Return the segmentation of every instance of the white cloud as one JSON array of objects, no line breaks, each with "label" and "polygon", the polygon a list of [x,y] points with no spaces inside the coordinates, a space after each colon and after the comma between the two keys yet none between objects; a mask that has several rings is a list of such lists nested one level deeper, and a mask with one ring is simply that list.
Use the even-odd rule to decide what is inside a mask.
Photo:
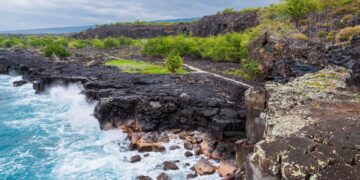
[{"label": "white cloud", "polygon": [[254,0],[250,1],[246,0],[0,0],[0,14],[0,30],[52,27],[83,25],[99,24],[120,21],[149,20],[170,19],[180,18],[199,17],[206,15],[213,14],[225,8],[230,7],[238,9],[248,7],[263,6],[280,0]]}]

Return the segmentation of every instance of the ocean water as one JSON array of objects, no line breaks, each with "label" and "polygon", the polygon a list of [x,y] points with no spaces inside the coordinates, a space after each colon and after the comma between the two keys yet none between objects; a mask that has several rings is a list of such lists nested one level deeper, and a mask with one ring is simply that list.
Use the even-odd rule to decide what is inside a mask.
[{"label": "ocean water", "polygon": [[[178,144],[182,147],[183,142],[177,138],[166,145],[167,151],[163,153],[151,152],[149,157],[143,157],[144,153],[127,150],[129,142],[125,134],[118,130],[106,131],[101,131],[98,122],[92,115],[95,105],[87,102],[81,92],[81,87],[74,85],[67,87],[51,87],[44,93],[36,96],[31,84],[20,87],[13,87],[12,82],[22,78],[12,76],[0,75],[0,179],[121,179],[125,180],[135,179],[140,175],[148,175],[154,179],[163,172],[162,167],[162,161],[181,160],[178,164],[179,170],[166,172],[173,179],[185,179],[186,175],[192,172],[189,167],[184,167],[185,162],[193,165],[201,157],[184,158],[185,149],[171,151],[167,150],[171,145]],[[135,163],[129,163],[130,157],[138,154],[142,156],[141,162]],[[218,175],[200,177],[197,179],[219,179]]]}]

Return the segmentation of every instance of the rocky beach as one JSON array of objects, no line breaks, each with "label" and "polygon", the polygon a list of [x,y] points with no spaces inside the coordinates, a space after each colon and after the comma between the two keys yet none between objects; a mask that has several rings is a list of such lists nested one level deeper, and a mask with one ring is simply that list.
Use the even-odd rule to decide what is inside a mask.
[{"label": "rocky beach", "polygon": [[[306,14],[290,26],[276,19],[277,14],[271,11],[271,6],[266,9],[253,9],[240,12],[224,12],[202,18],[196,22],[168,24],[112,24],[100,26],[65,37],[78,42],[89,42],[84,48],[68,48],[69,53],[64,58],[54,52],[47,57],[46,51],[35,48],[10,47],[0,49],[0,74],[22,76],[11,84],[16,88],[31,85],[36,94],[40,96],[56,86],[66,88],[78,86],[87,103],[92,104],[92,117],[98,121],[98,127],[101,132],[121,132],[123,137],[116,142],[128,166],[140,168],[130,176],[119,176],[131,179],[156,179],[160,180],[177,179],[293,179],[359,179],[360,164],[360,33],[357,29],[360,24],[360,4],[355,1],[340,7],[319,10]],[[139,66],[152,65],[157,68],[164,66],[163,59],[170,59],[168,53],[164,58],[162,52],[175,51],[181,60],[181,70],[162,73],[145,73],[135,68],[135,73],[129,70],[133,64],[111,65],[106,63],[141,62]],[[99,48],[94,44],[103,41],[113,42],[108,38],[120,38],[120,44]],[[216,53],[220,46],[208,45],[219,41],[229,46]],[[53,41],[67,41],[61,37]],[[238,45],[236,38],[242,39]],[[77,121],[88,121],[81,118]],[[206,51],[213,48],[212,53]]]}]

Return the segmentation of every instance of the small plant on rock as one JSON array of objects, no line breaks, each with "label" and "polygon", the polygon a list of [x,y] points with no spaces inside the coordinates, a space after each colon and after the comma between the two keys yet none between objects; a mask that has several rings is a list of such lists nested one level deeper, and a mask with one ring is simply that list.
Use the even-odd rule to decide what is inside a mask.
[{"label": "small plant on rock", "polygon": [[183,63],[183,61],[181,57],[178,53],[173,53],[169,54],[166,58],[165,65],[167,69],[171,72],[171,74],[175,75],[177,70],[182,67]]},{"label": "small plant on rock", "polygon": [[356,35],[360,34],[360,25],[352,27],[348,27],[341,30],[340,31],[336,36],[336,40],[339,44],[339,42],[350,41],[354,35]]}]

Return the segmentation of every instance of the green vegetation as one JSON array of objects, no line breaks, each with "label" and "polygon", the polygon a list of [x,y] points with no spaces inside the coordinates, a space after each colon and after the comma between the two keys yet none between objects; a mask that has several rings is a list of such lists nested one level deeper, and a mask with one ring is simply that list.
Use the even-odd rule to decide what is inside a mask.
[{"label": "green vegetation", "polygon": [[61,42],[53,42],[55,43],[51,43],[45,46],[44,50],[43,48],[43,54],[44,52],[45,56],[50,57],[54,55],[55,55],[62,58],[70,56],[71,54],[65,47]]},{"label": "green vegetation", "polygon": [[354,35],[356,35],[360,34],[360,25],[357,26],[352,27],[348,27],[341,30],[340,31],[336,36],[336,41],[339,42],[350,41]]},{"label": "green vegetation", "polygon": [[119,43],[116,39],[112,38],[107,38],[103,40],[104,48],[114,48],[119,46]]},{"label": "green vegetation", "polygon": [[85,40],[72,40],[68,43],[68,47],[74,49],[81,49],[87,47],[89,44],[89,42]]},{"label": "green vegetation", "polygon": [[286,6],[287,6],[286,10],[286,14],[293,20],[297,23],[302,19],[306,17],[309,14],[318,10],[319,10],[319,5],[318,1],[314,0],[286,0]]},{"label": "green vegetation", "polygon": [[152,56],[165,57],[171,52],[177,53],[182,56],[199,56],[203,58],[211,59],[217,61],[238,61],[241,59],[247,58],[248,52],[248,47],[249,43],[256,39],[260,35],[262,31],[260,28],[257,27],[242,33],[230,33],[222,35],[214,36],[203,38],[180,35],[176,36],[160,37],[149,39],[144,45],[143,53],[147,55]]},{"label": "green vegetation", "polygon": [[1,41],[0,47],[7,48],[16,47],[14,46],[22,48],[26,46],[26,44],[24,40],[22,38],[18,37],[10,37],[6,38],[3,38]]},{"label": "green vegetation", "polygon": [[307,41],[309,40],[309,37],[306,35],[302,33],[294,33],[296,34],[292,34],[291,37],[298,40]]},{"label": "green vegetation", "polygon": [[135,45],[137,42],[138,41],[131,38],[123,37],[119,37],[121,38],[118,38],[119,45],[128,46]]},{"label": "green vegetation", "polygon": [[245,80],[255,80],[260,74],[259,64],[258,61],[251,60],[245,59],[241,61],[242,69],[239,69],[231,71],[225,71],[226,74],[238,77],[239,78],[241,78]]},{"label": "green vegetation", "polygon": [[318,33],[318,37],[321,38],[323,38],[327,36],[328,34],[328,32],[324,31],[319,31]]},{"label": "green vegetation", "polygon": [[[120,70],[124,72],[131,73],[152,74],[170,74],[170,72],[165,66],[161,65],[157,65],[148,63],[143,61],[127,60],[112,60],[107,62],[106,61],[105,65],[115,66],[119,68]],[[183,68],[179,68],[176,72],[178,74],[185,74],[186,72]]]},{"label": "green vegetation", "polygon": [[224,9],[221,13],[220,11],[220,14],[237,14],[250,12],[259,10],[259,8],[245,8],[239,11],[238,11],[233,8],[228,8]]},{"label": "green vegetation", "polygon": [[183,66],[183,61],[180,55],[178,54],[169,54],[166,58],[165,65],[167,69],[168,70],[172,73],[170,74],[176,74],[176,71]]}]

